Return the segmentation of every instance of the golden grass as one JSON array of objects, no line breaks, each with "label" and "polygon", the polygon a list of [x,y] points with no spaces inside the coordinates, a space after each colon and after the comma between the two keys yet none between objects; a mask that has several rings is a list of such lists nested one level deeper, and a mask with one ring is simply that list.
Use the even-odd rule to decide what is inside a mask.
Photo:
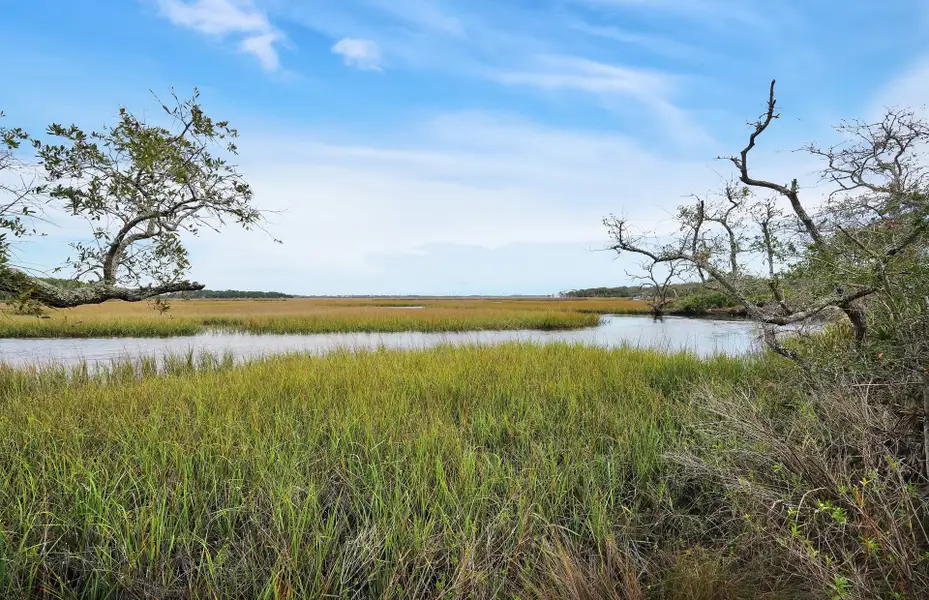
[{"label": "golden grass", "polygon": [[[343,332],[452,331],[535,329],[551,330],[595,326],[601,313],[643,313],[648,311],[644,302],[622,299],[379,299],[200,300],[173,300],[168,314],[159,314],[147,303],[110,302],[64,310],[50,310],[47,318],[10,315],[8,310],[0,317],[0,337],[97,337],[130,336],[151,337],[195,334],[210,328],[257,333],[320,333]],[[423,306],[419,309],[401,308],[410,306]]]}]

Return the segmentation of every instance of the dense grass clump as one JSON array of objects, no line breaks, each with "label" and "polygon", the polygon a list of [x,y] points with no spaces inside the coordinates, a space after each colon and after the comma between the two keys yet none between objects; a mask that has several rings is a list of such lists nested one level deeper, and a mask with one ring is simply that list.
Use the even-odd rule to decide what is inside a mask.
[{"label": "dense grass clump", "polygon": [[26,317],[0,318],[0,337],[7,338],[97,338],[120,337],[166,337],[195,335],[206,330],[202,322],[189,318],[166,319],[152,315],[144,318],[113,318],[72,321],[65,319],[42,319]]},{"label": "dense grass clump", "polygon": [[[96,375],[85,369],[0,370],[0,594],[4,597],[226,597],[259,598],[376,597],[643,597],[646,583],[667,574],[647,571],[643,560],[674,525],[660,516],[667,501],[665,451],[680,440],[673,409],[697,381],[731,385],[756,376],[763,362],[560,345],[536,346],[515,344],[496,347],[442,347],[426,351],[277,357],[234,368],[229,361],[179,361],[166,375],[150,365],[115,365]],[[682,564],[669,572],[689,590],[706,570]]]}]

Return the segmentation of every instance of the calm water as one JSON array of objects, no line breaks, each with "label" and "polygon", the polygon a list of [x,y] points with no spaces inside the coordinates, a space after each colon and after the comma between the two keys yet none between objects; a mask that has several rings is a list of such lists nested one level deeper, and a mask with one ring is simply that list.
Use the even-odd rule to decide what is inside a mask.
[{"label": "calm water", "polygon": [[422,333],[418,332],[287,335],[263,335],[216,333],[167,338],[23,339],[0,339],[0,360],[13,365],[53,362],[67,364],[83,360],[95,362],[120,358],[157,357],[188,352],[220,354],[231,353],[240,358],[251,358],[275,353],[298,352],[323,353],[336,349],[376,349],[380,347],[408,349],[425,348],[442,344],[493,344],[514,341],[539,343],[562,342],[608,347],[627,345],[665,350],[689,350],[702,355],[722,354],[737,355],[748,353],[758,348],[759,330],[755,324],[745,321],[710,320],[667,317],[658,323],[648,316],[603,316],[599,326],[577,330],[548,332],[528,330],[449,333]]}]

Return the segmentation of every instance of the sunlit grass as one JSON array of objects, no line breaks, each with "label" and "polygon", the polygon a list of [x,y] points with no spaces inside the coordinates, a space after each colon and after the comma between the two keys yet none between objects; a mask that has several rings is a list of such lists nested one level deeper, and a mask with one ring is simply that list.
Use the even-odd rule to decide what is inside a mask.
[{"label": "sunlit grass", "polygon": [[[146,303],[111,302],[65,310],[50,310],[45,318],[11,315],[8,311],[0,316],[0,337],[161,337],[198,334],[208,329],[255,333],[325,333],[418,331],[429,332],[536,329],[541,330],[570,329],[595,326],[601,313],[645,313],[644,303],[622,299],[601,300],[517,299],[496,300],[486,299],[290,299],[282,300],[174,300],[168,314],[159,314]],[[402,308],[419,305],[424,308]]]},{"label": "sunlit grass", "polygon": [[559,344],[544,346],[513,344],[495,347],[441,347],[429,350],[276,357],[233,368],[231,359],[174,358],[164,372],[157,363],[117,363],[96,376],[85,367],[0,371],[0,588],[6,598],[47,592],[51,597],[246,597],[251,598],[521,596],[545,587],[553,564],[573,560],[584,566],[624,545],[649,545],[650,515],[662,498],[663,451],[678,436],[671,409],[697,381],[737,382],[756,375],[763,364],[752,359],[709,359],[634,350],[608,350]]}]

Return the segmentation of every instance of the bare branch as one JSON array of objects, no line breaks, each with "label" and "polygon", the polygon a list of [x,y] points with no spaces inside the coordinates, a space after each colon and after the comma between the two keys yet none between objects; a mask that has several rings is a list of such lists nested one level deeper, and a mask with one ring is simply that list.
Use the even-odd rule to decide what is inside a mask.
[{"label": "bare branch", "polygon": [[[924,163],[929,151],[929,124],[906,110],[891,110],[877,123],[846,121],[838,129],[846,138],[843,143],[823,150],[811,145],[807,149],[812,156],[827,160],[823,178],[835,187],[827,202],[810,215],[801,202],[796,178],[788,186],[753,177],[747,161],[761,136],[778,117],[772,80],[766,110],[754,124],[747,145],[729,160],[738,169],[737,183],[728,182],[719,195],[693,196],[693,203],[678,207],[678,230],[660,237],[635,233],[626,220],[612,217],[605,220],[614,251],[635,254],[643,259],[642,271],[657,291],[663,282],[656,274],[656,266],[671,267],[677,275],[698,273],[703,282],[710,282],[744,307],[750,318],[764,325],[766,343],[776,352],[796,359],[794,353],[777,341],[777,327],[799,324],[837,313],[844,314],[859,345],[868,337],[868,308],[882,305],[891,316],[899,315],[906,300],[899,292],[914,290],[913,278],[924,277],[929,229],[929,171]],[[760,202],[750,202],[753,193],[763,189],[774,193]],[[778,209],[775,201],[787,197],[791,207],[789,212]],[[751,263],[761,258],[767,272],[756,272]]]},{"label": "bare branch", "polygon": [[748,155],[755,146],[758,138],[769,126],[773,120],[781,117],[776,111],[775,80],[771,80],[766,112],[754,124],[754,130],[750,135],[748,144],[744,147],[738,156],[732,156],[728,159],[735,165],[739,172],[739,178],[745,185],[767,189],[774,191],[788,199],[794,212],[810,236],[814,244],[821,248],[825,246],[824,237],[815,223],[803,206],[799,198],[799,187],[796,179],[792,180],[790,185],[786,186],[762,179],[755,179],[750,175],[748,165]]}]

